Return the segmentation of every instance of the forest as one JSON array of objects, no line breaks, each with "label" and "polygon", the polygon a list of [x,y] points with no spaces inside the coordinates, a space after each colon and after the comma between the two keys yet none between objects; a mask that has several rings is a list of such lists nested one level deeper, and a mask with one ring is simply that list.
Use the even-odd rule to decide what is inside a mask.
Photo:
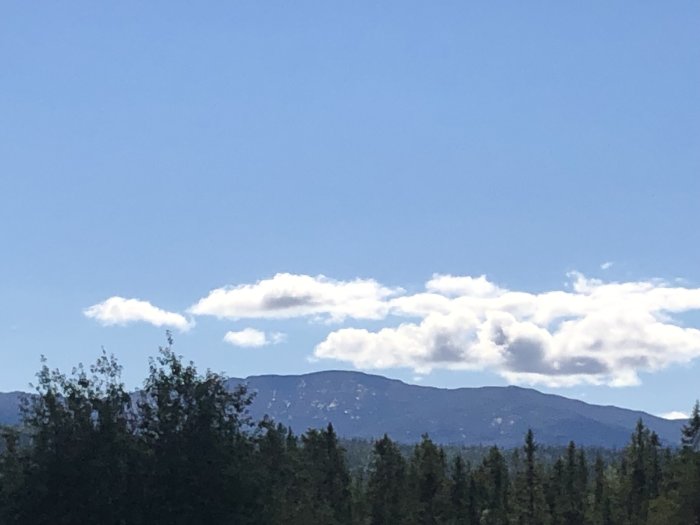
[{"label": "forest", "polygon": [[147,378],[138,393],[128,393],[121,379],[121,368],[115,358],[103,352],[93,366],[76,368],[69,375],[48,368],[45,362],[37,376],[35,396],[27,396],[23,406],[23,424],[17,428],[2,428],[0,462],[0,525],[88,524],[113,525],[241,524],[332,525],[542,525],[685,525],[700,524],[700,408],[697,403],[676,447],[665,445],[640,420],[625,449],[614,453],[594,452],[572,444],[554,453],[541,450],[531,430],[523,438],[523,446],[515,450],[487,448],[478,457],[460,452],[460,447],[440,447],[427,436],[410,448],[385,436],[370,444],[368,461],[356,460],[357,450],[348,451],[332,427],[305,430],[301,435],[268,419],[253,421],[247,411],[253,396],[242,386],[230,392],[221,373],[201,372],[174,352],[171,338],[151,361]]}]

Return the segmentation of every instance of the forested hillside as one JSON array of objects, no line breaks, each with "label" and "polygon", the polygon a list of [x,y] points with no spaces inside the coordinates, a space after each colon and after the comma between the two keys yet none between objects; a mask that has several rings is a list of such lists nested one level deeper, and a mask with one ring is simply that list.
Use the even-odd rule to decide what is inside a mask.
[{"label": "forested hillside", "polygon": [[639,418],[667,444],[678,444],[681,424],[641,412],[610,406],[601,406],[517,386],[446,389],[406,384],[401,381],[355,371],[323,371],[295,376],[253,376],[242,380],[230,379],[229,385],[238,385],[244,381],[255,397],[250,413],[259,418],[268,415],[277,421],[301,431],[311,428],[324,428],[330,421],[339,435],[348,438],[375,439],[386,433],[398,442],[415,444],[425,432],[437,443],[474,445],[487,444],[510,448],[519,446],[525,433],[532,428],[541,444],[566,446],[570,440],[586,446],[624,447]]},{"label": "forested hillside", "polygon": [[86,524],[113,525],[270,524],[308,525],[403,524],[633,525],[642,524],[688,525],[700,523],[700,412],[697,406],[683,432],[683,447],[664,449],[657,435],[639,422],[626,447],[617,454],[594,454],[571,443],[555,457],[538,447],[536,435],[527,431],[519,448],[510,452],[493,446],[477,457],[441,448],[426,435],[415,447],[400,446],[386,436],[373,443],[369,462],[354,461],[356,468],[349,469],[349,452],[345,451],[331,425],[296,435],[282,425],[248,416],[251,399],[244,386],[230,392],[221,376],[210,372],[200,374],[192,364],[183,363],[168,344],[153,361],[141,397],[129,396],[120,380],[120,367],[114,359],[104,354],[90,370],[78,369],[68,376],[44,367],[38,375],[37,395],[25,405],[23,427],[3,429],[4,450],[0,456],[0,525]]}]

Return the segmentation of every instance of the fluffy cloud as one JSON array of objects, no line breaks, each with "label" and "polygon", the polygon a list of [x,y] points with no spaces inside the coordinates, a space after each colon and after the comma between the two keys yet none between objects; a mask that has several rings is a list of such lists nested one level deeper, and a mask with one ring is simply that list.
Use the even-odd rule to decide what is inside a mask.
[{"label": "fluffy cloud", "polygon": [[[325,277],[282,273],[258,282],[214,289],[189,309],[190,314],[213,316],[224,319],[319,319],[331,322],[352,321],[355,325],[332,331],[314,348],[314,358],[339,360],[367,370],[407,366],[421,375],[434,369],[485,370],[496,372],[511,382],[555,386],[570,386],[580,384],[634,385],[640,382],[639,372],[655,372],[671,365],[688,363],[700,356],[700,329],[684,324],[684,313],[700,309],[700,289],[674,285],[661,281],[605,282],[572,273],[563,289],[533,293],[508,289],[482,276],[433,275],[421,292],[409,294],[399,288],[390,288],[370,279],[342,281]],[[85,314],[105,324],[124,324],[135,320],[186,330],[191,324],[180,314],[163,311],[144,301],[115,297],[86,309]],[[281,335],[267,334],[250,328],[225,334],[226,342],[241,346],[273,345]],[[382,321],[380,329],[368,330],[365,321]]]},{"label": "fluffy cloud", "polygon": [[389,312],[397,316],[416,317],[420,320],[374,331],[357,328],[346,328],[332,332],[315,348],[314,355],[348,362],[359,368],[409,367],[423,374],[434,368],[492,370],[514,383],[543,384],[551,386],[569,386],[583,383],[622,386],[639,384],[639,371],[656,371],[672,364],[687,363],[700,356],[700,330],[684,325],[673,315],[700,308],[700,289],[673,287],[659,281],[604,283],[573,272],[570,276],[569,291],[552,291],[535,294],[508,290],[497,286],[483,277],[434,276],[426,285],[426,292],[391,299]]},{"label": "fluffy cloud", "polygon": [[188,330],[192,323],[180,314],[163,310],[154,306],[149,302],[137,299],[127,299],[122,297],[114,296],[102,302],[89,307],[84,310],[84,315],[97,321],[104,325],[123,325],[135,322],[145,322],[158,327],[169,327],[184,331]]},{"label": "fluffy cloud", "polygon": [[478,277],[464,276],[458,276],[434,274],[432,279],[426,283],[426,288],[429,292],[433,292],[448,296],[460,296],[487,297],[497,295],[502,291],[487,279],[484,274]]},{"label": "fluffy cloud", "polygon": [[319,317],[332,321],[341,321],[347,318],[362,319],[381,319],[387,315],[389,306],[386,300],[402,291],[388,288],[380,285],[374,280],[357,279],[352,281],[337,281],[321,275],[314,276],[280,273],[271,278],[259,281],[255,283],[215,289],[190,308],[190,312],[195,315],[209,315],[224,319],[265,318]]},{"label": "fluffy cloud", "polygon": [[283,342],[286,338],[286,334],[275,332],[269,334],[252,328],[246,328],[240,331],[230,331],[225,334],[224,341],[235,346],[246,347],[260,347],[272,344],[277,344]]}]

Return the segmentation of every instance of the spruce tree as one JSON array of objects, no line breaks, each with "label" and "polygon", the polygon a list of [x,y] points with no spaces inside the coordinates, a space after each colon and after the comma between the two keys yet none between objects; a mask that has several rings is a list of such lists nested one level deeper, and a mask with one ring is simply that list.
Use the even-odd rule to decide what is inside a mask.
[{"label": "spruce tree", "polygon": [[516,513],[516,520],[523,525],[541,525],[548,522],[548,516],[539,467],[536,457],[537,448],[532,430],[528,430],[523,448],[524,458],[524,463],[517,475],[515,480],[517,506]]},{"label": "spruce tree", "polygon": [[495,446],[490,448],[488,453],[477,471],[477,489],[480,495],[479,505],[480,509],[480,523],[487,525],[502,525],[507,523],[510,510],[509,501],[509,490],[510,485],[508,469],[504,458],[499,448]]},{"label": "spruce tree", "polygon": [[404,523],[406,518],[408,507],[407,495],[406,462],[396,444],[386,435],[374,444],[367,486],[367,501],[369,510],[371,525],[398,525]]},{"label": "spruce tree", "polygon": [[305,487],[303,498],[301,513],[307,523],[324,523],[330,525],[348,525],[352,522],[351,503],[351,482],[343,451],[333,427],[330,423],[323,431],[312,429],[302,436],[303,446],[300,451],[302,459],[300,477]]},{"label": "spruce tree", "polygon": [[696,401],[689,419],[687,423],[682,427],[681,434],[682,432],[681,441],[683,446],[689,448],[700,449],[700,401]]},{"label": "spruce tree", "polygon": [[449,515],[451,524],[462,525],[470,525],[478,523],[474,517],[474,498],[471,475],[460,454],[454,457],[451,468],[450,506]]},{"label": "spruce tree", "polygon": [[446,519],[448,502],[447,486],[446,463],[444,451],[436,445],[427,435],[423,435],[421,442],[415,447],[410,466],[410,485],[412,501],[412,519],[416,524],[425,525],[433,525],[441,522]]}]

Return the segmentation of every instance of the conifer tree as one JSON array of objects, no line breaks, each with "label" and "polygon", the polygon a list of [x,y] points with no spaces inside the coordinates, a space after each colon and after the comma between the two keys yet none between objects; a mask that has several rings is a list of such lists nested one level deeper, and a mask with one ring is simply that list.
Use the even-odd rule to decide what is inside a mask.
[{"label": "conifer tree", "polygon": [[345,461],[343,449],[339,445],[337,436],[332,425],[331,423],[322,431],[311,429],[302,436],[301,462],[302,474],[302,479],[307,489],[304,495],[303,512],[307,523],[325,523],[329,525],[344,525],[352,523],[351,504],[351,493],[350,476]]},{"label": "conifer tree", "polygon": [[700,401],[696,401],[689,419],[687,423],[683,427],[681,441],[683,446],[700,450]]},{"label": "conifer tree", "polygon": [[285,521],[292,505],[290,499],[293,492],[292,486],[294,482],[294,467],[292,455],[288,449],[290,441],[288,429],[265,418],[258,424],[262,432],[258,437],[255,458],[255,472],[249,472],[249,483],[256,483],[259,500],[257,504],[261,510],[257,520],[261,523],[281,523]]},{"label": "conifer tree", "polygon": [[450,500],[450,523],[457,525],[474,525],[478,524],[478,518],[476,514],[475,503],[475,489],[473,479],[462,457],[458,453],[452,462],[451,475]]},{"label": "conifer tree", "polygon": [[405,522],[408,504],[407,497],[406,462],[396,444],[386,434],[379,440],[374,444],[367,486],[367,496],[371,525],[398,525]]},{"label": "conifer tree", "polygon": [[605,472],[605,464],[600,454],[596,458],[593,469],[594,473],[592,501],[590,513],[590,521],[592,525],[612,525],[612,515],[610,491]]},{"label": "conifer tree", "polygon": [[436,445],[427,435],[423,435],[421,442],[415,447],[410,466],[410,486],[413,506],[412,517],[414,523],[422,525],[431,525],[439,523],[446,519],[448,501],[447,486],[446,463],[444,451]]},{"label": "conifer tree", "polygon": [[523,448],[524,456],[524,463],[517,475],[515,483],[517,504],[516,513],[516,520],[523,525],[542,525],[548,522],[548,515],[539,468],[536,457],[537,447],[532,430],[528,430]]},{"label": "conifer tree", "polygon": [[480,494],[480,523],[487,525],[502,525],[508,523],[509,507],[509,474],[505,460],[499,448],[495,446],[490,448],[488,453],[479,468],[477,474],[477,489]]}]

